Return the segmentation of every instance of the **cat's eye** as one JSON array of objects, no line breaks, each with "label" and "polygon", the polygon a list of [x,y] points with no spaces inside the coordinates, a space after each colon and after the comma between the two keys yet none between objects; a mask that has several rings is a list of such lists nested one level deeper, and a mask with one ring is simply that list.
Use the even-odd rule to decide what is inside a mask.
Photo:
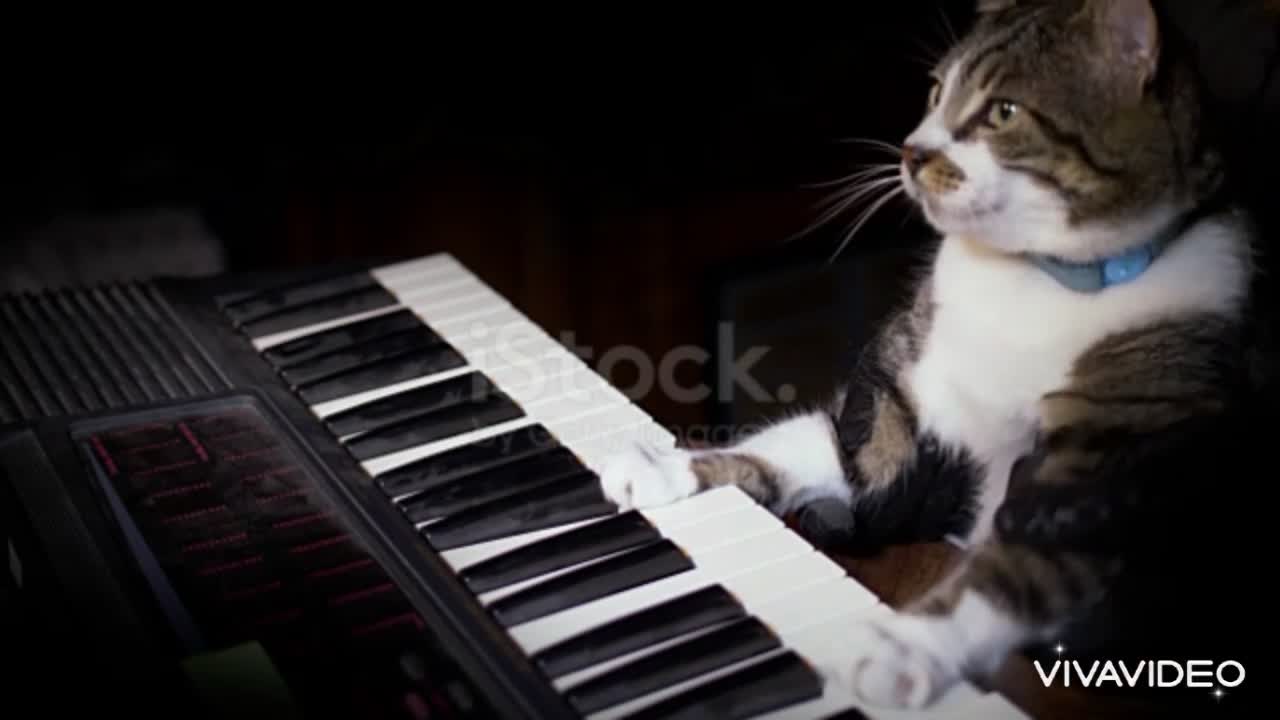
[{"label": "cat's eye", "polygon": [[1006,125],[1016,117],[1020,110],[1019,106],[1013,102],[1005,100],[996,100],[991,103],[989,107],[987,119],[987,124],[994,128],[1000,128]]}]

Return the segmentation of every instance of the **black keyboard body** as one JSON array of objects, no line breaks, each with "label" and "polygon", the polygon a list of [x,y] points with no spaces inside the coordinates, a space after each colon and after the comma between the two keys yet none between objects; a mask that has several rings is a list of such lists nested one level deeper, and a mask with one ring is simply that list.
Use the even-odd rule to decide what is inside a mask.
[{"label": "black keyboard body", "polygon": [[46,698],[54,708],[89,708],[97,712],[180,712],[185,716],[288,716],[290,707],[305,717],[527,717],[576,717],[422,539],[228,317],[227,301],[308,278],[359,275],[365,267],[341,267],[303,273],[171,280],[0,299],[0,534],[8,546],[12,606],[6,610],[27,641],[4,644],[14,690],[7,703]]}]

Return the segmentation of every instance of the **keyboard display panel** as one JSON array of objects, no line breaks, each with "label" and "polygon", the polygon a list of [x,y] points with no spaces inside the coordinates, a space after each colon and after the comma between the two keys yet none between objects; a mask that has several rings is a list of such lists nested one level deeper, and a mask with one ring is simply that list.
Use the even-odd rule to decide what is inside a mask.
[{"label": "keyboard display panel", "polygon": [[261,647],[306,715],[366,717],[485,716],[465,681],[434,648],[422,619],[321,490],[318,479],[285,433],[281,432],[251,398],[211,401],[169,413],[140,415],[82,429],[77,438],[130,549],[186,658],[248,645]]}]

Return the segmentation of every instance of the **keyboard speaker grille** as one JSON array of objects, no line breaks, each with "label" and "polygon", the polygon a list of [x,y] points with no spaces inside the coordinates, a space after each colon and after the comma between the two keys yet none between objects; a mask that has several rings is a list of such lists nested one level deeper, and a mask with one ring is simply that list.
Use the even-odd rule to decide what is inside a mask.
[{"label": "keyboard speaker grille", "polygon": [[226,381],[196,346],[153,285],[144,281],[32,293],[0,296],[0,423],[135,407],[151,403],[193,398],[228,389]]}]

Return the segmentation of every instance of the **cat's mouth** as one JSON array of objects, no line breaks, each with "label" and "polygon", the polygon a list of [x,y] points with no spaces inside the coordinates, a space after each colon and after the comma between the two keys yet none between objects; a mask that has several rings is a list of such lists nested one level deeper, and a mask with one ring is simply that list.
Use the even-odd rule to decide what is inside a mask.
[{"label": "cat's mouth", "polygon": [[998,200],[987,203],[956,200],[946,195],[939,196],[926,192],[920,192],[918,200],[928,221],[938,230],[945,233],[974,232],[979,230],[1004,211],[1004,203]]}]

